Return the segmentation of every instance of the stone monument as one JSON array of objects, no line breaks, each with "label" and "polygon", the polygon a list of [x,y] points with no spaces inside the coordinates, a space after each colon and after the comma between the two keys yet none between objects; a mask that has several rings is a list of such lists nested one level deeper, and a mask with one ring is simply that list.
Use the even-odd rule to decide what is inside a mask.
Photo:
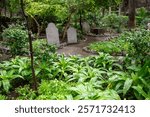
[{"label": "stone monument", "polygon": [[57,28],[54,23],[49,23],[47,28],[46,29],[46,35],[48,43],[49,44],[54,44],[58,46],[59,47],[60,46],[59,33]]},{"label": "stone monument", "polygon": [[75,28],[71,27],[69,27],[69,29],[67,31],[68,44],[75,43],[77,43],[77,32]]}]

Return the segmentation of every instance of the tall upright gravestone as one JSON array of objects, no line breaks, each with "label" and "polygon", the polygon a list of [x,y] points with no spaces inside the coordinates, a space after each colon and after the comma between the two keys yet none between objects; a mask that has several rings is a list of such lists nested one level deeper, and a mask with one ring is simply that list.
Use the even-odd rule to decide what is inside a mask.
[{"label": "tall upright gravestone", "polygon": [[68,44],[75,43],[77,43],[77,33],[75,28],[71,27],[69,27],[69,29],[67,31]]},{"label": "tall upright gravestone", "polygon": [[59,33],[57,28],[54,23],[49,23],[47,28],[46,29],[46,35],[48,43],[49,44],[54,44],[58,46],[59,47],[60,46]]},{"label": "tall upright gravestone", "polygon": [[82,25],[83,32],[87,34],[88,33],[90,32],[90,26],[87,22],[83,22]]}]

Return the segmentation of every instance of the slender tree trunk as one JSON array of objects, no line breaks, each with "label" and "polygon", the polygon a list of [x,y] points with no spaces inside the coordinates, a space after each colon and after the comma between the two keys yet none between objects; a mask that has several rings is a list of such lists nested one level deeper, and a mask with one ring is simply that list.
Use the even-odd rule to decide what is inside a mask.
[{"label": "slender tree trunk", "polygon": [[6,8],[7,4],[6,6],[7,3],[6,2],[8,1],[4,0],[4,7],[5,11],[4,12],[6,18],[7,14],[7,6]]},{"label": "slender tree trunk", "polygon": [[109,15],[111,15],[112,9],[113,8],[109,7]]},{"label": "slender tree trunk", "polygon": [[2,14],[2,8],[0,8],[0,17]]},{"label": "slender tree trunk", "polygon": [[135,0],[129,0],[129,19],[128,23],[129,29],[135,28],[136,22],[135,21],[136,9],[135,4]]},{"label": "slender tree trunk", "polygon": [[68,18],[68,20],[63,33],[62,41],[64,41],[64,40],[66,36],[67,29],[68,29],[70,25],[71,17],[73,13],[71,13]]},{"label": "slender tree trunk", "polygon": [[31,32],[29,27],[29,23],[26,15],[24,9],[24,4],[23,0],[20,0],[20,2],[22,13],[25,19],[28,32],[29,42],[30,52],[31,64],[32,76],[33,88],[36,92],[37,90],[37,80],[35,76],[34,63],[33,52],[32,41]]},{"label": "slender tree trunk", "polygon": [[39,23],[38,22],[35,17],[28,13],[28,14],[35,22],[37,26],[37,34],[35,38],[38,39],[39,36],[41,32],[41,28]]},{"label": "slender tree trunk", "polygon": [[118,11],[118,15],[121,15],[121,5],[119,5]]},{"label": "slender tree trunk", "polygon": [[102,15],[104,18],[105,14],[105,8],[102,8]]},{"label": "slender tree trunk", "polygon": [[80,28],[81,32],[83,32],[82,27],[82,14],[81,9],[79,15],[80,13],[80,19],[79,24],[80,22]]}]

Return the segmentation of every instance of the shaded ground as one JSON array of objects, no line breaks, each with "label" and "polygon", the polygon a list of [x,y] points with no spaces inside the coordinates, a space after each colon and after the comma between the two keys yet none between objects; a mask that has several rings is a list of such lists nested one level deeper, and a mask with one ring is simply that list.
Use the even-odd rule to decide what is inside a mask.
[{"label": "shaded ground", "polygon": [[108,40],[110,37],[111,36],[87,36],[86,35],[85,40],[80,41],[78,44],[74,44],[65,46],[61,49],[57,49],[59,50],[57,51],[59,54],[72,55],[78,55],[85,56],[94,55],[92,53],[88,53],[83,50],[83,47],[85,47],[89,45],[90,43],[95,42]]}]

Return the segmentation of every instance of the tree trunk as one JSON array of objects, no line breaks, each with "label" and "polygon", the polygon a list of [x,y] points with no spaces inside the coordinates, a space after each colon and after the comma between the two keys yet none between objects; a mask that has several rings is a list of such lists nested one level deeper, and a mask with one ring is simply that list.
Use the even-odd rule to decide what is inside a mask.
[{"label": "tree trunk", "polygon": [[111,15],[112,9],[113,8],[109,7],[109,15]]},{"label": "tree trunk", "polygon": [[102,8],[102,15],[104,18],[105,14],[105,8]]},{"label": "tree trunk", "polygon": [[68,20],[63,33],[62,41],[64,41],[64,40],[66,36],[67,29],[68,29],[70,25],[71,17],[73,13],[71,13],[68,18]]},{"label": "tree trunk", "polygon": [[33,52],[32,41],[31,32],[29,28],[29,23],[26,15],[24,11],[24,5],[23,0],[20,0],[20,2],[22,13],[24,17],[26,22],[26,26],[28,31],[29,42],[30,52],[31,64],[32,76],[33,88],[36,92],[37,90],[37,80],[35,76],[34,63]]},{"label": "tree trunk", "polygon": [[4,1],[4,7],[5,11],[4,12],[6,18],[7,15],[7,5],[5,4],[7,4],[5,0]]},{"label": "tree trunk", "polygon": [[83,30],[82,25],[82,12],[80,11],[79,15],[80,13],[80,22],[79,20],[80,25],[80,29],[83,34],[83,32],[82,28]]},{"label": "tree trunk", "polygon": [[119,5],[118,12],[119,17],[121,14],[121,5]]},{"label": "tree trunk", "polygon": [[135,28],[136,24],[135,20],[136,10],[135,4],[135,0],[129,0],[129,18],[128,25],[129,29]]},{"label": "tree trunk", "polygon": [[36,19],[35,17],[28,13],[29,16],[33,19],[36,24],[37,28],[37,34],[35,38],[38,39],[40,35],[41,31],[41,29],[40,25]]}]

